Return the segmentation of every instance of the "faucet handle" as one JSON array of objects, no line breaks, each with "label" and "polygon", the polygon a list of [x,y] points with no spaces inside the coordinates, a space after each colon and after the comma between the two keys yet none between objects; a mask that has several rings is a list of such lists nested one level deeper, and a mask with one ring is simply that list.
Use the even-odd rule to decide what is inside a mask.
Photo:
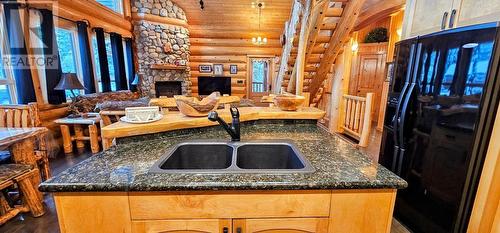
[{"label": "faucet handle", "polygon": [[231,114],[233,118],[239,118],[240,115],[239,112],[238,108],[234,107],[231,107],[230,110]]},{"label": "faucet handle", "polygon": [[218,119],[218,113],[216,111],[212,111],[208,113],[208,119],[211,121],[217,121]]}]

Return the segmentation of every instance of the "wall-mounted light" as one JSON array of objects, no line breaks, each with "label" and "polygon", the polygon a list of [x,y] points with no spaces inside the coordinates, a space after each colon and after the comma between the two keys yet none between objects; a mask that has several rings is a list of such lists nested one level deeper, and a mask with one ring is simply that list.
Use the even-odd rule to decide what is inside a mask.
[{"label": "wall-mounted light", "polygon": [[353,52],[357,52],[359,47],[359,45],[357,41],[353,41],[351,48],[351,49]]},{"label": "wall-mounted light", "polygon": [[400,28],[396,30],[397,35],[400,37],[401,37],[402,33],[402,29]]}]

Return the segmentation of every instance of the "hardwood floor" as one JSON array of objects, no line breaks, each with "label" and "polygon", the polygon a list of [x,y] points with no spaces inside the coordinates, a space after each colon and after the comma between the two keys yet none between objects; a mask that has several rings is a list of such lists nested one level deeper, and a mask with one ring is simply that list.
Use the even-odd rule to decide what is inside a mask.
[{"label": "hardwood floor", "polygon": [[[29,213],[20,214],[15,218],[9,221],[1,227],[0,225],[0,232],[5,233],[58,233],[60,232],[58,224],[57,215],[52,195],[46,193],[44,196],[44,204],[47,212],[42,216],[37,218],[32,217]],[[55,175],[91,156],[90,150],[86,150],[70,155],[65,155],[61,152],[56,158],[50,160],[50,165],[53,175]]]}]

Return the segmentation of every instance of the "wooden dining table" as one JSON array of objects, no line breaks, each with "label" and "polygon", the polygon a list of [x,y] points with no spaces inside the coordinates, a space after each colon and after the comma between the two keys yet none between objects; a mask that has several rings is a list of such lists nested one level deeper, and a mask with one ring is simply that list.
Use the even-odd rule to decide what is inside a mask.
[{"label": "wooden dining table", "polygon": [[[21,128],[0,128],[0,150],[10,150],[11,156],[13,163],[31,165],[34,169],[37,168],[37,159],[35,153],[35,143],[37,136],[48,132],[48,129],[43,127]],[[35,189],[38,193],[38,186],[40,183],[41,179],[40,175],[33,177],[32,183]],[[38,194],[41,196],[41,193]]]}]

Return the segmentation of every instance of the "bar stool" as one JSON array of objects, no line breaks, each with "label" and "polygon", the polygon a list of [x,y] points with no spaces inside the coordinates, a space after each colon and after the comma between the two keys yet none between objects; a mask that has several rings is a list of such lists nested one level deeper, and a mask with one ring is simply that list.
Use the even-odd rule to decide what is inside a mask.
[{"label": "bar stool", "polygon": [[[29,212],[35,217],[42,216],[45,212],[40,195],[39,191],[35,189],[31,181],[33,176],[40,176],[39,170],[37,168],[33,169],[31,165],[17,164],[2,164],[0,167],[0,226],[20,213]],[[22,204],[18,206],[9,204],[4,194],[3,190],[14,185],[17,184],[22,198]]]}]

